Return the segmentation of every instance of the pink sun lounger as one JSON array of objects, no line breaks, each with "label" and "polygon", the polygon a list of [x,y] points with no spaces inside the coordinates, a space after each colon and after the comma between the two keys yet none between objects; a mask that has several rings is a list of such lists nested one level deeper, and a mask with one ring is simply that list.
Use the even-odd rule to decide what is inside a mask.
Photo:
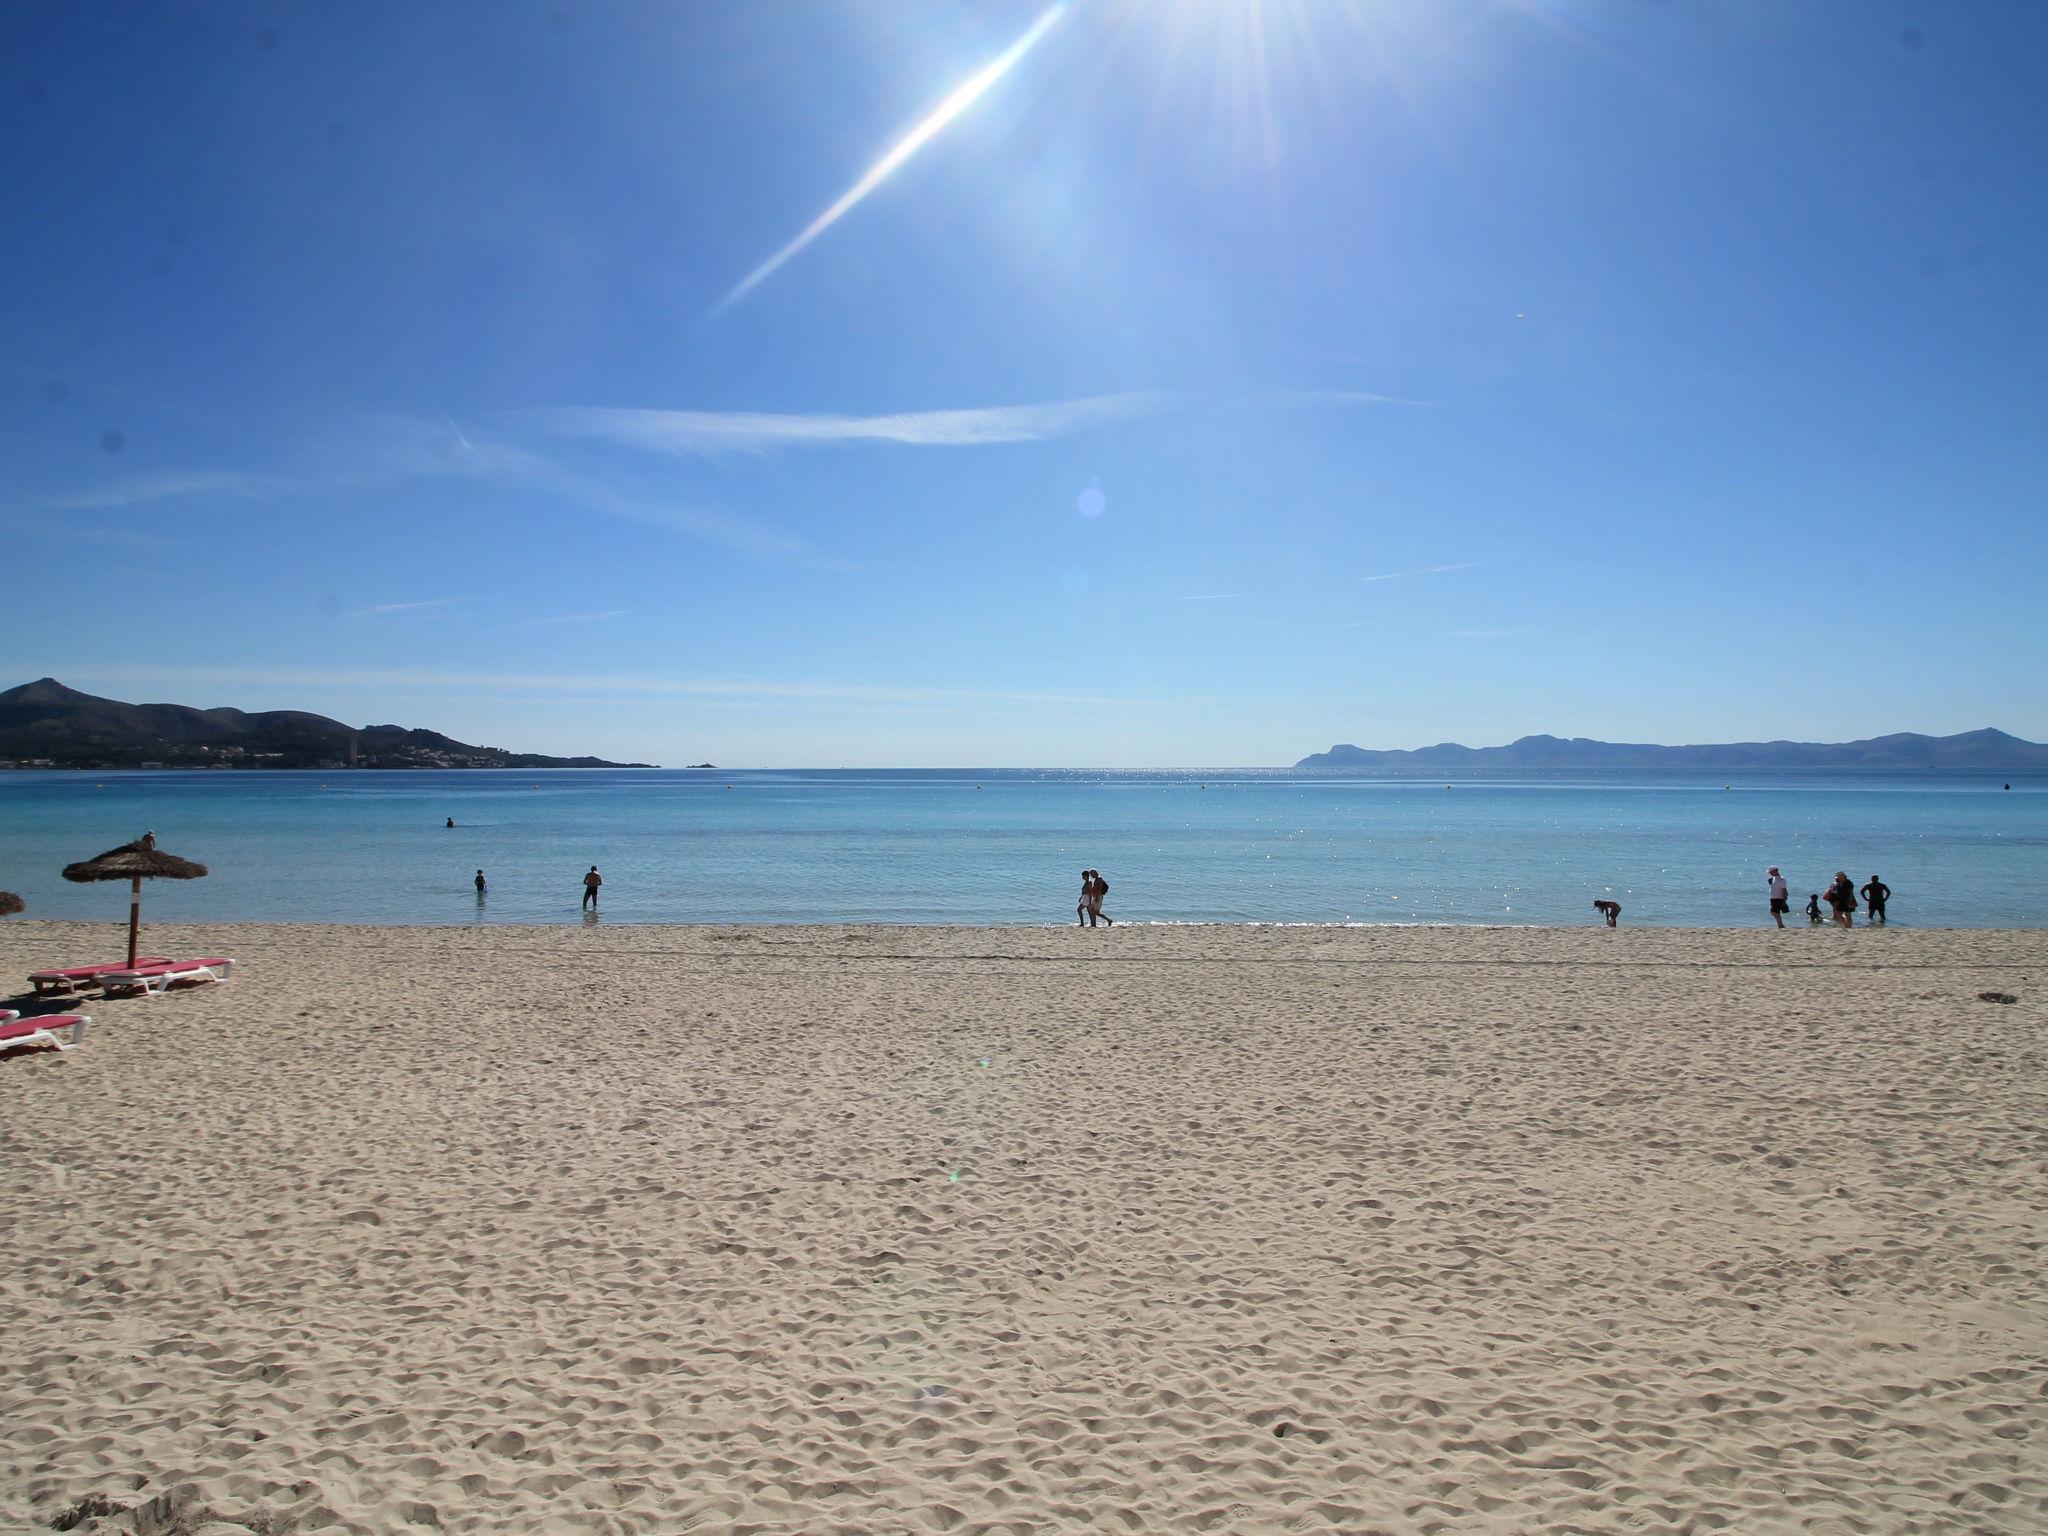
[{"label": "pink sun lounger", "polygon": [[[53,995],[90,989],[98,984],[98,978],[106,972],[127,969],[126,961],[41,971],[30,974],[29,979],[37,995]],[[169,964],[169,957],[141,957],[135,963],[136,968]]]},{"label": "pink sun lounger", "polygon": [[[28,1048],[44,1048],[62,1051],[71,1049],[83,1041],[91,1016],[75,1015],[51,1015],[0,1023],[0,1054]],[[64,1038],[60,1031],[70,1037]]]},{"label": "pink sun lounger", "polygon": [[96,983],[110,995],[119,992],[136,992],[146,995],[159,995],[173,987],[219,982],[227,978],[236,963],[233,959],[217,957],[157,962],[147,965],[101,971]]}]

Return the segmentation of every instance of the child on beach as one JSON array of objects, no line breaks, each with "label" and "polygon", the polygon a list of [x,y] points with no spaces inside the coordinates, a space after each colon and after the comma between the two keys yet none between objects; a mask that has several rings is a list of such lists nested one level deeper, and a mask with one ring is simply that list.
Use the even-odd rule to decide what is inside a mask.
[{"label": "child on beach", "polygon": [[1820,897],[1818,893],[1811,893],[1805,910],[1811,925],[1818,926],[1822,923],[1823,917],[1820,906]]}]

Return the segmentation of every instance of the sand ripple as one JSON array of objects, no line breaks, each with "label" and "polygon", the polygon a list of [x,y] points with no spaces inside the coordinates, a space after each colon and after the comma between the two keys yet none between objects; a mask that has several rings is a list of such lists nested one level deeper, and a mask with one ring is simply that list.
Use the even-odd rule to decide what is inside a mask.
[{"label": "sand ripple", "polygon": [[[2048,1310],[2040,1259],[2048,1203],[2047,938],[2018,933],[1377,930],[411,930],[231,929],[236,978],[190,995],[102,1004],[83,1050],[0,1062],[4,1316],[12,1365],[0,1377],[0,1517],[13,1527],[204,1536],[327,1532],[932,1533],[2035,1532],[2048,1525]],[[0,930],[0,975],[91,949],[68,924]],[[223,932],[156,931],[171,950],[222,944]]]}]

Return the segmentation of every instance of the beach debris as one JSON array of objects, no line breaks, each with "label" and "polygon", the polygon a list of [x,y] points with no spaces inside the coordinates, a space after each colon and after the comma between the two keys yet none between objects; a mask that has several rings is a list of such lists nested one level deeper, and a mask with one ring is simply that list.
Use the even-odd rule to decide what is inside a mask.
[{"label": "beach debris", "polygon": [[2016,1004],[2019,1000],[2016,995],[1997,991],[1985,991],[1977,995],[1979,1001],[1998,1004]]},{"label": "beach debris", "polygon": [[[0,891],[0,916],[17,914],[25,910],[25,904],[20,896],[12,892]],[[985,1059],[983,1065],[987,1064]]]}]

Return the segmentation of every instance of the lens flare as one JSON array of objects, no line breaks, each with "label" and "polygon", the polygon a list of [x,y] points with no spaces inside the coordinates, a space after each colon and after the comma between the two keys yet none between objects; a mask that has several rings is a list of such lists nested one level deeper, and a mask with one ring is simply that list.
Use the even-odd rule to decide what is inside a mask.
[{"label": "lens flare", "polygon": [[925,119],[912,129],[843,194],[801,232],[735,285],[707,315],[709,319],[722,314],[805,248],[866,197],[936,135],[991,88],[1049,31],[1068,9],[1068,0],[1060,0],[1048,9],[1001,55],[956,87]]}]

